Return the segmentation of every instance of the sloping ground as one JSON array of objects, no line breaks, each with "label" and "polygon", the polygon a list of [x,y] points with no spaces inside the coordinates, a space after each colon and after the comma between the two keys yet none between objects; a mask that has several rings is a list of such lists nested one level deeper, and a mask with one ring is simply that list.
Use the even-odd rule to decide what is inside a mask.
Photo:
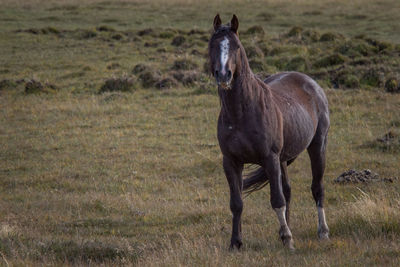
[{"label": "sloping ground", "polygon": [[[333,181],[344,169],[372,170],[383,177],[399,177],[399,161],[400,94],[385,93],[385,86],[396,92],[398,70],[399,46],[382,40],[400,41],[397,28],[399,12],[397,0],[347,0],[257,1],[211,1],[203,2],[184,0],[161,1],[127,0],[115,1],[93,0],[43,1],[37,0],[21,1],[2,0],[12,8],[0,7],[0,265],[33,266],[41,265],[236,266],[318,266],[398,266],[400,254],[400,184],[397,178],[391,183],[358,183],[338,184]],[[220,106],[214,80],[205,72],[207,40],[214,12],[220,11],[224,21],[236,12],[240,20],[240,35],[254,69],[261,77],[280,70],[301,70],[317,79],[325,89],[330,104],[331,120],[325,177],[326,213],[332,237],[328,243],[317,240],[317,212],[310,192],[311,172],[307,154],[303,153],[288,169],[292,184],[291,223],[297,251],[286,254],[278,237],[279,225],[269,203],[269,190],[262,190],[246,198],[242,224],[244,247],[240,253],[228,251],[231,223],[228,188],[221,164],[221,155],[216,136],[216,123]],[[356,35],[367,32],[367,37]]]},{"label": "sloping ground", "polygon": [[[400,91],[399,75],[400,71],[400,45],[376,40],[365,36],[349,38],[334,32],[321,32],[294,27],[289,31],[277,37],[267,35],[261,26],[254,26],[240,32],[240,37],[248,56],[251,67],[255,73],[260,73],[260,77],[281,71],[298,71],[306,73],[318,81],[324,88],[382,90],[395,93]],[[207,72],[207,46],[210,33],[203,30],[195,29],[186,31],[175,29],[147,29],[136,31],[120,31],[109,26],[102,25],[94,29],[61,30],[54,27],[22,29],[11,33],[19,38],[29,39],[33,35],[40,39],[45,39],[51,43],[76,43],[92,51],[94,46],[99,51],[89,52],[99,55],[108,47],[112,51],[119,50],[112,59],[102,63],[103,76],[119,76],[123,79],[130,79],[132,85],[119,89],[123,91],[130,91],[136,88],[153,88],[164,89],[181,86],[201,88],[205,90],[214,86],[213,80]],[[73,84],[79,89],[87,87],[87,78],[91,77],[95,67],[87,66],[65,74],[60,75],[64,70],[57,72],[60,79],[48,78],[54,84],[60,83],[67,87]],[[18,84],[30,78],[19,75],[17,79],[7,78],[15,72],[4,67],[3,73],[11,72],[0,84],[0,90],[10,86],[10,84]],[[102,85],[89,85],[93,91],[120,90],[109,83]],[[123,57],[126,55],[123,63],[117,59]],[[127,65],[126,58],[132,58]]]}]

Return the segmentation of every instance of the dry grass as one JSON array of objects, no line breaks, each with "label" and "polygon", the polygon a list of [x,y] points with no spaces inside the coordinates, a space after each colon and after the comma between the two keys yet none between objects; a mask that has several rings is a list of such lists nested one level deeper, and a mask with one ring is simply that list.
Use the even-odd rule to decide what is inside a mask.
[{"label": "dry grass", "polygon": [[[362,169],[368,168],[386,177],[400,176],[398,151],[369,145],[374,140],[391,130],[397,131],[400,126],[400,94],[386,94],[382,88],[367,86],[354,90],[326,89],[330,105],[332,124],[329,137],[327,169],[325,179],[327,220],[331,230],[331,240],[323,243],[317,240],[317,216],[310,190],[311,173],[307,154],[302,155],[289,168],[293,189],[292,214],[292,229],[297,250],[293,253],[285,252],[278,237],[278,222],[270,207],[268,190],[259,191],[246,198],[243,219],[243,251],[231,253],[227,250],[231,225],[228,188],[221,166],[221,156],[216,137],[216,124],[220,105],[213,81],[200,71],[204,61],[205,41],[214,11],[221,10],[228,1],[212,1],[206,9],[192,1],[167,1],[165,10],[154,9],[160,2],[130,1],[112,4],[102,1],[54,1],[41,5],[36,1],[12,2],[3,0],[0,15],[4,27],[0,32],[1,55],[0,80],[8,79],[7,88],[0,91],[0,265],[45,265],[232,266],[287,266],[310,265],[335,266],[378,265],[397,266],[400,256],[400,194],[399,180],[389,183],[337,185],[332,180],[349,168]],[[290,2],[270,1],[267,9],[261,0],[249,5],[240,2],[225,11],[224,18],[237,10],[243,30],[259,24],[266,30],[266,40],[276,48],[280,37],[296,24],[307,29],[318,22],[318,31],[326,32],[346,23],[342,33],[347,37],[366,32],[366,28],[386,25],[380,30],[367,32],[384,40],[399,41],[400,37],[394,29],[388,30],[398,18],[394,1],[357,1],[345,2],[302,0]],[[108,77],[128,77],[137,63],[146,63],[149,72],[164,77],[172,74],[173,62],[183,59],[193,61],[200,76],[194,84],[161,91],[140,85],[140,71],[134,74],[138,79],[132,92],[97,93]],[[50,94],[24,94],[23,83],[17,80],[32,78],[57,85],[58,90]],[[286,52],[274,59],[284,62],[298,55],[308,56],[309,45],[285,44]],[[14,30],[42,29],[50,25],[65,35],[18,32]],[[398,55],[374,54],[395,70],[399,65]],[[171,46],[172,37],[184,33],[187,43],[180,47]],[[247,46],[256,45],[257,38],[242,34]],[[360,26],[354,27],[352,15],[367,13],[368,23],[361,17],[355,20]],[[137,31],[152,27],[152,33],[138,36]],[[327,42],[317,48],[335,49],[335,44]],[[116,32],[95,30],[102,25],[113,28]],[[192,28],[204,32],[193,36],[187,34]],[[120,41],[111,37],[116,33],[126,33]],[[278,14],[264,22],[268,12]]]}]

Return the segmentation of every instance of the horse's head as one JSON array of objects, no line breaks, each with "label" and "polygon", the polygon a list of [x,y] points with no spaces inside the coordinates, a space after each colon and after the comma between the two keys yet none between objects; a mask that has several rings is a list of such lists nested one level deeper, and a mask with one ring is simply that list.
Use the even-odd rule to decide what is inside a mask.
[{"label": "horse's head", "polygon": [[234,14],[229,25],[221,25],[221,20],[218,13],[214,19],[214,31],[209,42],[209,53],[210,69],[218,84],[218,85],[224,89],[230,89],[233,78],[236,77],[238,66],[241,62],[240,55],[240,49],[241,47],[237,32],[239,24],[237,17]]}]

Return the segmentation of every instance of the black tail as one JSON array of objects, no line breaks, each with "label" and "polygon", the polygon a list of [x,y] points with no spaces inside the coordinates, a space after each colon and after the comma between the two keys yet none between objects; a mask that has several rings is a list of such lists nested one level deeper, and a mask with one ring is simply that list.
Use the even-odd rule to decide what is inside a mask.
[{"label": "black tail", "polygon": [[268,178],[265,173],[265,170],[261,167],[259,167],[259,168],[253,171],[246,175],[245,176],[243,182],[243,191],[248,195],[253,192],[259,190],[268,184]]}]

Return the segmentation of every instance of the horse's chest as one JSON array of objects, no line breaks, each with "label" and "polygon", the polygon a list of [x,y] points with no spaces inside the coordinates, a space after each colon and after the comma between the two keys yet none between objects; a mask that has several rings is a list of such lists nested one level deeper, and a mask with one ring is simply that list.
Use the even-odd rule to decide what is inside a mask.
[{"label": "horse's chest", "polygon": [[218,134],[219,138],[220,146],[223,154],[227,154],[231,155],[240,160],[246,163],[255,163],[264,153],[263,151],[265,147],[263,139],[257,131],[253,131],[249,129],[244,130],[231,125],[227,125],[224,129],[220,129]]}]

